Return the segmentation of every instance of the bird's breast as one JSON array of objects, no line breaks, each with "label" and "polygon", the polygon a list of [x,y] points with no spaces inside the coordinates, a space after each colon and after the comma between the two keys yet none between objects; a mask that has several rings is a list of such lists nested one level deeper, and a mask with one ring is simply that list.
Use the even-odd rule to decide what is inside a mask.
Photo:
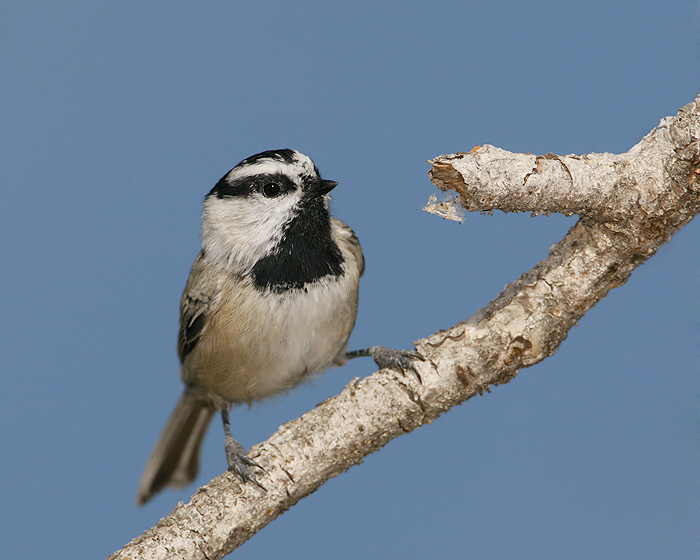
[{"label": "bird's breast", "polygon": [[233,402],[249,402],[277,394],[290,388],[309,375],[326,369],[343,353],[355,321],[358,293],[358,278],[347,274],[339,276],[327,276],[305,286],[280,292],[256,288],[251,281],[232,278],[224,284],[220,294],[220,301],[208,319],[208,323],[196,347],[183,363],[182,375],[186,384],[198,386],[221,399]]}]

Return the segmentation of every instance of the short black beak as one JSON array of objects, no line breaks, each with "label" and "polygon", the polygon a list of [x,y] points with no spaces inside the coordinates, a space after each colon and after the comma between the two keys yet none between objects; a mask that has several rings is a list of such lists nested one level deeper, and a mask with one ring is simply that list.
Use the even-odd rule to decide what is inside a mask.
[{"label": "short black beak", "polygon": [[320,196],[324,195],[328,193],[338,185],[337,181],[327,180],[321,180],[318,185],[316,189],[316,196]]}]

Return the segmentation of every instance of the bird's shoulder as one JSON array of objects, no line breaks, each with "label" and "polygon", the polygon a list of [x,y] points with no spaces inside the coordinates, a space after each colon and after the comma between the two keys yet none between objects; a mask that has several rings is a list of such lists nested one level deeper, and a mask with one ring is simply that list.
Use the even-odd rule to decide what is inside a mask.
[{"label": "bird's shoulder", "polygon": [[360,276],[364,273],[365,263],[361,246],[358,238],[354,231],[344,222],[336,218],[331,218],[331,229],[336,241],[341,249],[345,249],[356,262],[359,269]]}]

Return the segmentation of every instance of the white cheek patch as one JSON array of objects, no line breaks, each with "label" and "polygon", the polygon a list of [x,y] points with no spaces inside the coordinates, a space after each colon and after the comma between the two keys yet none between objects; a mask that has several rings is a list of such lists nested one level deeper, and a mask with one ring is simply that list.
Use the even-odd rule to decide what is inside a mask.
[{"label": "white cheek patch", "polygon": [[296,213],[302,193],[300,188],[287,194],[274,198],[266,198],[258,192],[246,197],[222,198],[213,197],[205,199],[202,224],[202,232],[203,248],[207,254],[213,258],[227,262],[239,273],[249,272],[258,260],[272,252],[281,239],[284,227]]}]

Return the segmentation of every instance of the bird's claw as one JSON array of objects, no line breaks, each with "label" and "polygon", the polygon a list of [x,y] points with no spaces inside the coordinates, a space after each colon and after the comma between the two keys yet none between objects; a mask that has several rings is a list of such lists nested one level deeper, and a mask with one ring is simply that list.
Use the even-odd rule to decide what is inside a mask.
[{"label": "bird's claw", "polygon": [[267,490],[262,485],[250,471],[249,467],[254,467],[259,469],[266,473],[265,469],[255,461],[247,456],[243,451],[242,447],[234,445],[226,445],[226,456],[229,470],[236,474],[245,482],[252,482],[263,490]]},{"label": "bird's claw", "polygon": [[378,367],[382,369],[387,368],[401,371],[405,375],[406,371],[411,371],[417,378],[419,382],[422,382],[421,377],[414,364],[415,360],[424,361],[426,360],[420,353],[410,350],[398,350],[380,346],[376,346],[369,349],[369,354],[374,360]]}]

